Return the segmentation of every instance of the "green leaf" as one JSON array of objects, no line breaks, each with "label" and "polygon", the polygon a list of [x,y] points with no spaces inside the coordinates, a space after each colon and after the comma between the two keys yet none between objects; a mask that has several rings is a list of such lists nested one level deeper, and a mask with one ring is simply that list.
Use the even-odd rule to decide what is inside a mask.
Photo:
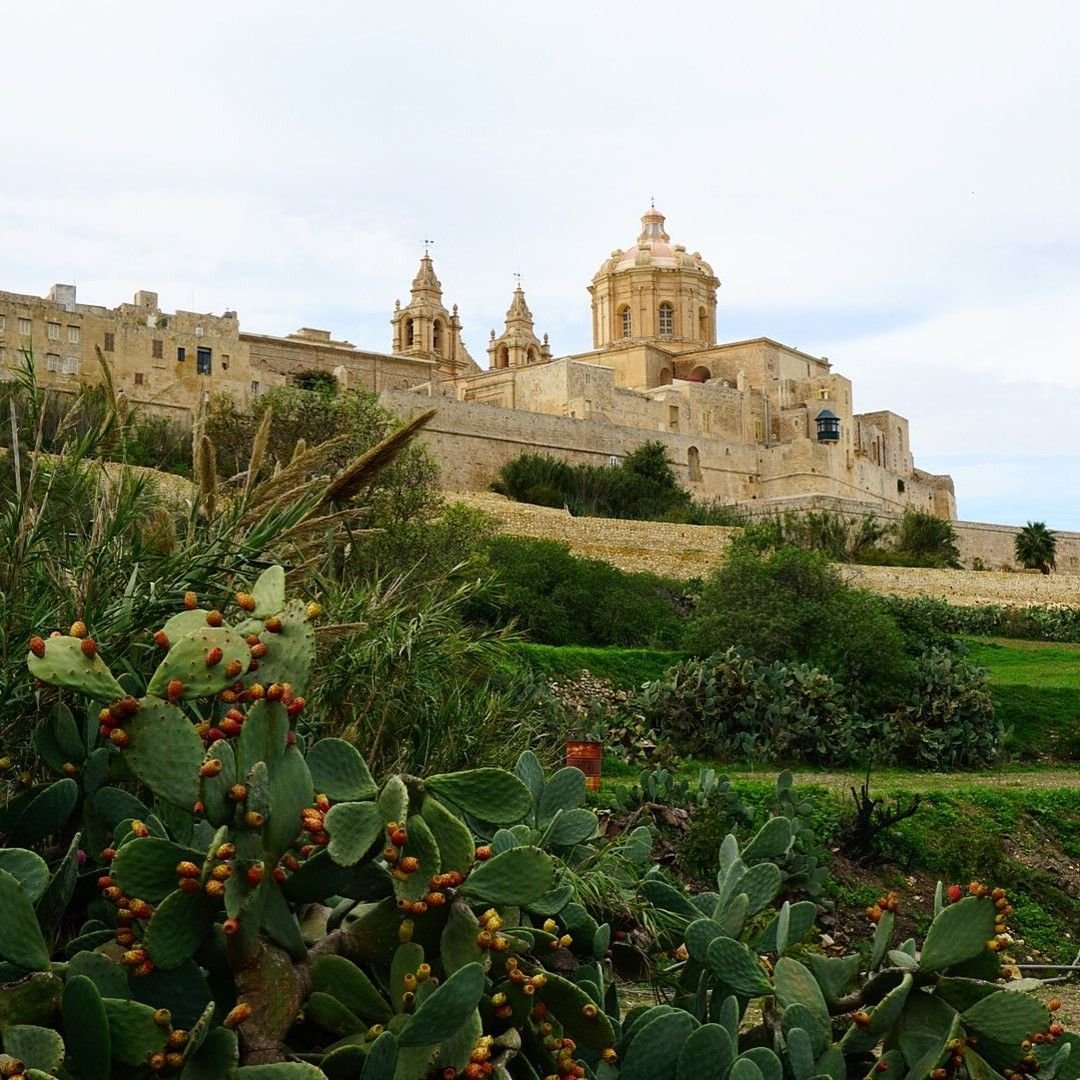
[{"label": "green leaf", "polygon": [[455,804],[467,813],[485,822],[498,825],[512,824],[525,818],[532,808],[532,796],[527,785],[512,773],[497,768],[481,768],[462,772],[432,776],[424,783],[427,789]]},{"label": "green leaf", "polygon": [[30,901],[35,904],[48,884],[50,873],[48,866],[44,860],[33,851],[15,847],[0,848],[0,868],[8,872],[22,884]]},{"label": "green leaf", "polygon": [[23,884],[5,870],[0,869],[0,912],[4,912],[0,924],[0,957],[24,969],[31,971],[48,971],[50,961],[48,948],[42,935],[30,896]]},{"label": "green leaf", "polygon": [[82,653],[82,640],[69,636],[61,636],[45,640],[45,654],[40,658],[31,653],[26,657],[30,671],[34,676],[51,685],[71,689],[100,701],[110,702],[124,696],[124,690],[112,675],[100,656],[96,654],[89,658]]},{"label": "green leaf", "polygon": [[123,753],[124,762],[138,778],[148,785],[157,797],[189,810],[198,799],[199,787],[199,771],[204,755],[204,746],[193,725],[179,708],[152,696],[141,699],[139,710],[126,727],[131,741]]},{"label": "green leaf", "polygon": [[315,793],[325,794],[332,802],[372,800],[377,794],[378,789],[363,758],[354,746],[344,740],[333,738],[324,738],[315,743],[307,753],[306,758]]},{"label": "green leaf", "polygon": [[358,862],[379,838],[384,829],[384,820],[375,804],[368,802],[343,802],[331,807],[324,817],[324,828],[330,837],[328,848],[331,858],[341,866],[350,866]]},{"label": "green leaf", "polygon": [[554,868],[549,856],[537,847],[517,847],[499,854],[480,864],[472,871],[458,891],[463,895],[473,897],[483,902],[496,905],[525,906],[551,890],[554,882]]},{"label": "green leaf", "polygon": [[74,779],[64,778],[48,786],[31,800],[11,830],[8,840],[13,846],[23,846],[36,843],[58,831],[68,819],[78,800],[80,788]]},{"label": "green leaf", "polygon": [[219,905],[204,892],[187,893],[178,889],[166,897],[156,909],[146,928],[144,944],[154,965],[164,969],[175,968],[193,955],[208,934]]},{"label": "green leaf", "polygon": [[986,950],[986,943],[995,936],[996,906],[990,897],[968,897],[946,907],[930,926],[920,957],[920,968],[925,971],[938,971],[973,958]]},{"label": "green leaf", "polygon": [[421,806],[421,815],[434,837],[439,848],[441,868],[444,873],[455,870],[465,876],[474,863],[475,843],[472,833],[460,819],[435,798],[425,797]]},{"label": "green leaf", "polygon": [[39,1070],[44,1073],[51,1075],[58,1071],[64,1059],[64,1043],[58,1032],[49,1028],[32,1025],[14,1025],[6,1030],[3,1035],[4,1052],[14,1058],[21,1060],[28,1070]]},{"label": "green leaf", "polygon": [[85,975],[73,974],[69,973],[63,989],[62,1014],[68,1050],[73,1060],[78,1063],[79,1080],[109,1080],[111,1068],[111,1040],[107,1016],[101,995],[93,981]]},{"label": "green leaf", "polygon": [[426,998],[402,1029],[398,1041],[403,1047],[432,1045],[449,1039],[462,1026],[479,1003],[485,984],[484,969],[478,964],[469,964],[453,973]]}]

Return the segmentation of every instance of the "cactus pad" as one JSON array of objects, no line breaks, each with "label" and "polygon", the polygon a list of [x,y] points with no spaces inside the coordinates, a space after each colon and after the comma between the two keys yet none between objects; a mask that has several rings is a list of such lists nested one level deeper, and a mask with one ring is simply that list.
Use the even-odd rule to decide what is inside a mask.
[{"label": "cactus pad", "polygon": [[156,909],[146,928],[144,943],[151,959],[159,968],[168,969],[177,967],[192,956],[205,939],[213,922],[217,906],[216,902],[204,892],[187,893],[178,889],[168,895]]},{"label": "cactus pad", "polygon": [[116,885],[130,897],[137,897],[156,904],[177,888],[177,863],[187,861],[200,865],[205,856],[205,852],[183,847],[168,840],[156,837],[145,837],[123,845],[108,870]]},{"label": "cactus pad", "polygon": [[306,758],[315,792],[324,794],[334,802],[367,800],[376,797],[378,789],[363,758],[352,744],[338,738],[324,738],[315,743],[307,753]]},{"label": "cactus pad", "polygon": [[78,638],[67,636],[46,639],[44,656],[38,657],[30,652],[27,657],[28,668],[34,676],[51,685],[74,690],[97,700],[108,702],[123,697],[125,692],[97,653],[89,658],[82,651],[82,641]]},{"label": "cactus pad", "polygon": [[327,955],[318,957],[312,967],[312,985],[314,990],[333,995],[353,1013],[370,1024],[385,1023],[392,1015],[389,1005],[378,990],[359,967],[343,957],[335,955]]},{"label": "cactus pad", "polygon": [[297,694],[302,694],[307,687],[315,654],[315,629],[307,617],[304,602],[293,600],[274,613],[282,622],[281,632],[273,633],[264,628],[258,634],[260,641],[267,646],[267,654],[259,660],[258,672],[249,674],[244,681],[249,683],[257,681],[265,685],[273,683],[290,683]]},{"label": "cactus pad", "polygon": [[154,1021],[154,1009],[144,1004],[128,1000],[104,998],[103,1002],[111,1035],[111,1047],[113,1060],[126,1065],[142,1066],[150,1055],[163,1051],[165,1046],[166,1031]]},{"label": "cactus pad", "polygon": [[504,852],[477,866],[459,889],[462,894],[485,903],[500,905],[525,906],[550,890],[554,882],[554,868],[550,858],[541,849],[534,847],[518,847]]},{"label": "cactus pad", "polygon": [[384,822],[375,804],[368,802],[344,802],[330,808],[324,818],[324,829],[330,835],[329,853],[331,858],[341,866],[351,866],[360,860],[378,839],[383,830]]},{"label": "cactus pad", "polygon": [[27,890],[21,882],[5,870],[0,870],[0,911],[4,912],[0,923],[0,957],[21,968],[31,971],[49,971],[49,953],[35,914],[34,907]]},{"label": "cactus pad", "polygon": [[467,874],[474,861],[475,844],[471,832],[460,819],[435,798],[425,797],[421,806],[421,816],[434,837],[439,850],[441,872],[456,870],[463,875]]},{"label": "cactus pad", "polygon": [[80,1080],[110,1080],[111,1039],[107,1016],[101,996],[96,985],[85,975],[69,975],[64,985],[62,1001],[62,1014],[68,1049],[73,1060],[78,1063]]},{"label": "cactus pad", "polygon": [[467,1021],[479,1003],[485,984],[484,969],[478,964],[469,964],[457,970],[435,989],[419,1006],[402,1029],[397,1041],[401,1047],[426,1046],[442,1042],[452,1037]]},{"label": "cactus pad", "polygon": [[928,971],[941,970],[974,958],[985,950],[985,943],[994,936],[994,926],[996,911],[993,900],[988,897],[967,897],[945,908],[931,925],[924,943],[920,959],[921,969]]},{"label": "cactus pad", "polygon": [[251,588],[251,595],[255,602],[255,606],[252,612],[253,617],[263,619],[281,612],[286,604],[285,586],[286,582],[284,568],[276,563],[264,570]]},{"label": "cactus pad", "polygon": [[33,844],[55,833],[67,820],[78,801],[79,787],[75,780],[66,777],[46,787],[34,796],[20,815],[10,832],[9,843],[19,846]]},{"label": "cactus pad", "polygon": [[708,963],[719,980],[741,996],[751,998],[772,992],[772,987],[758,959],[744,944],[727,937],[719,937],[709,944],[707,952]]},{"label": "cactus pad", "polygon": [[462,772],[442,774],[431,777],[424,783],[427,789],[453,803],[472,816],[495,825],[509,825],[522,820],[532,808],[532,796],[526,784],[512,773],[497,768],[481,768]]},{"label": "cactus pad", "polygon": [[198,797],[199,768],[203,761],[204,749],[202,741],[191,723],[180,709],[161,700],[147,697],[141,700],[139,711],[127,726],[130,742],[124,753],[124,760],[133,773],[149,787],[158,798],[189,810]]},{"label": "cactus pad", "polygon": [[[225,627],[211,627],[205,625],[174,642],[147,685],[147,695],[163,698],[171,681],[180,680],[182,687],[179,697],[184,700],[216,694],[234,682],[236,678],[226,675],[226,668],[235,661],[241,664],[241,672],[246,671],[251,660],[250,650],[242,637]],[[212,649],[220,649],[222,656],[218,663],[208,667],[207,656]]]}]

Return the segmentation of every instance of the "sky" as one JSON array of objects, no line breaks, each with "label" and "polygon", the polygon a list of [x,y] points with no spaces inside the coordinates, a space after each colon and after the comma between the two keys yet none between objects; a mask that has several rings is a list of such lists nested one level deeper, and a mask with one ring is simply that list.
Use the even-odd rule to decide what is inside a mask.
[{"label": "sky", "polygon": [[718,336],[722,342],[766,335],[828,359],[853,382],[856,410],[891,409],[908,417],[917,467],[954,476],[961,519],[1080,529],[1080,4],[1069,2],[794,0],[468,2],[369,3],[364,1],[36,2],[5,6],[0,91],[0,289],[42,295],[55,282],[76,282],[81,302],[116,306],[141,288],[158,291],[163,310],[238,311],[242,328],[277,334],[317,325],[366,348],[389,351],[392,302],[405,299],[427,237],[447,304],[459,303],[467,347],[482,364],[490,328],[500,332],[518,272],[538,326],[558,356],[591,348],[588,282],[611,250],[632,245],[653,196],[674,241],[701,252],[719,276]]}]

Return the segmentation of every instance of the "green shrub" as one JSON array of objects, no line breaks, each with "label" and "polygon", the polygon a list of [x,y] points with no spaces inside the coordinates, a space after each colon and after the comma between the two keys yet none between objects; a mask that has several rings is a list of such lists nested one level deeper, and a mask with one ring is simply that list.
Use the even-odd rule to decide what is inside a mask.
[{"label": "green shrub", "polygon": [[954,652],[934,647],[916,662],[912,688],[907,701],[894,718],[904,736],[897,753],[904,762],[931,769],[966,768],[989,765],[998,758],[1004,733],[1001,722],[996,718],[985,672]]},{"label": "green shrub", "polygon": [[702,656],[737,647],[761,660],[808,664],[821,668],[847,688],[860,709],[878,711],[895,706],[902,696],[910,668],[904,637],[877,596],[847,586],[823,555],[786,546],[765,555],[756,553],[753,536],[750,541],[732,543],[727,560],[707,578],[688,631],[688,647]]},{"label": "green shrub", "polygon": [[607,563],[571,555],[568,545],[560,541],[498,536],[487,544],[487,561],[495,577],[495,594],[471,606],[470,617],[486,625],[504,625],[512,619],[535,642],[556,645],[612,645],[632,647],[678,648],[681,644],[684,622],[681,603],[686,591],[685,584],[646,573],[625,573]]}]

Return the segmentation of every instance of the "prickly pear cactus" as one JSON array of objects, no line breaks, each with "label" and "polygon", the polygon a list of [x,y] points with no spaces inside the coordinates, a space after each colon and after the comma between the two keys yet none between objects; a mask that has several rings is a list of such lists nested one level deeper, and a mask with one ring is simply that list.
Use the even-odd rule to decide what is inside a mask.
[{"label": "prickly pear cactus", "polygon": [[[808,868],[796,862],[800,807],[793,794],[743,849],[729,836],[720,849],[715,891],[690,897],[652,868],[648,829],[604,842],[577,769],[546,774],[533,754],[522,755],[513,771],[480,769],[427,777],[391,776],[376,784],[358,748],[337,738],[310,742],[295,731],[313,666],[317,607],[286,598],[284,572],[272,566],[225,612],[201,607],[194,595],[151,637],[159,655],[140,696],[130,671],[117,680],[85,628],[30,644],[29,668],[37,678],[94,703],[61,701],[34,740],[43,761],[63,776],[26,794],[3,815],[12,845],[0,853],[0,1076],[95,1078],[149,1076],[414,1080],[441,1078],[648,1080],[845,1080],[891,1069],[908,1078],[1077,1077],[1072,1035],[1007,973],[1009,897],[985,886],[939,891],[934,920],[922,944],[893,941],[895,896],[867,909],[874,929],[866,953],[831,959],[804,949],[817,908],[781,896]],[[671,1001],[622,1013],[609,962],[614,933],[581,903],[574,886],[589,872],[652,903],[658,943],[673,954]],[[63,830],[66,844],[48,861],[31,848]]]}]

